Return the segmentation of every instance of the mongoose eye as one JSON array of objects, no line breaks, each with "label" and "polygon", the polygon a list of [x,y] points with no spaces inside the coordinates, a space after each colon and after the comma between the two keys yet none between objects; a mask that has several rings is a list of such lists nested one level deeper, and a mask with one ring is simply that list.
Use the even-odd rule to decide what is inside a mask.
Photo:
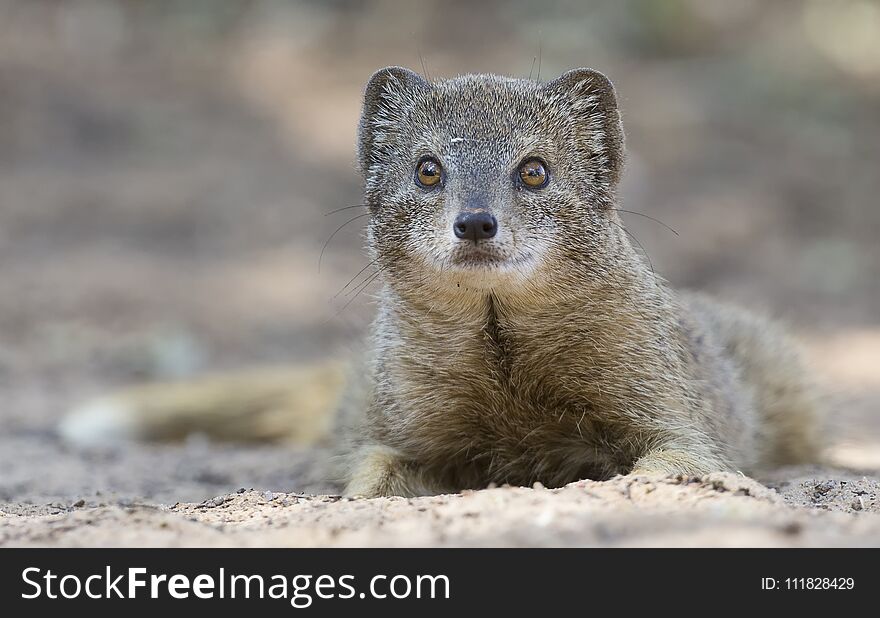
[{"label": "mongoose eye", "polygon": [[430,187],[436,185],[440,182],[442,174],[442,167],[440,163],[434,159],[430,158],[426,158],[418,163],[416,173],[416,180],[421,186]]},{"label": "mongoose eye", "polygon": [[522,163],[519,169],[519,175],[521,180],[527,187],[535,189],[545,187],[549,180],[549,176],[543,162],[535,158],[531,158]]}]

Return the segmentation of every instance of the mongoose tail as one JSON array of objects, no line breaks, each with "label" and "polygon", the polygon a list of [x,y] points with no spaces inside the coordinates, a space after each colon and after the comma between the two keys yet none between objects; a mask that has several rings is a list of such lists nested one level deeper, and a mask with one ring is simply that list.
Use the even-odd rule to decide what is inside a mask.
[{"label": "mongoose tail", "polygon": [[100,446],[132,440],[177,441],[193,434],[201,434],[220,441],[316,444],[323,442],[331,431],[334,410],[343,388],[346,370],[342,363],[326,363],[321,365],[295,366],[203,378],[195,381],[150,384],[131,388],[87,402],[71,411],[60,424],[59,431],[63,439],[79,446]]}]

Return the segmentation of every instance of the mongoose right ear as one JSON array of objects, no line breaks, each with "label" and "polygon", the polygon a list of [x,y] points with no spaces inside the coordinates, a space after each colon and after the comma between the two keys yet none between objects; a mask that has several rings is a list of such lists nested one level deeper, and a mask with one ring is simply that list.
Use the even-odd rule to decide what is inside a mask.
[{"label": "mongoose right ear", "polygon": [[426,80],[416,73],[406,68],[391,66],[379,70],[372,75],[368,82],[365,90],[363,107],[358,132],[358,156],[361,173],[366,177],[370,177],[370,168],[377,163],[381,165],[393,160],[395,144],[403,129],[405,115],[419,96],[430,90],[431,86]]},{"label": "mongoose right ear", "polygon": [[590,159],[598,159],[599,164],[607,171],[609,184],[616,185],[620,178],[624,162],[624,135],[614,87],[609,79],[603,74],[592,69],[582,68],[569,71],[558,78],[546,84],[544,88],[559,95],[570,102],[569,112],[573,115],[579,126],[578,136],[580,144]]}]

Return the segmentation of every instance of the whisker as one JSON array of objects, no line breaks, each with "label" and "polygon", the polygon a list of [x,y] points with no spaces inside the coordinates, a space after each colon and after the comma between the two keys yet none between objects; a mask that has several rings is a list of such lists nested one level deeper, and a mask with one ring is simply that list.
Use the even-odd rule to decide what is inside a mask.
[{"label": "whisker", "polygon": [[424,58],[422,54],[420,48],[418,52],[419,57],[424,78],[429,82],[431,81]]},{"label": "whisker", "polygon": [[370,213],[363,213],[352,218],[347,221],[338,227],[329,237],[325,242],[322,248],[319,256],[318,267],[319,274],[321,270],[322,261],[324,253],[327,247],[336,234],[349,224],[358,219],[370,216]]},{"label": "whisker", "polygon": [[539,33],[539,40],[538,61],[538,65],[536,81],[540,82],[541,67],[542,55],[542,45]]},{"label": "whisker", "polygon": [[362,281],[348,291],[344,296],[350,296],[353,294],[356,296],[361,290],[369,284],[370,280],[376,278],[374,277],[381,272],[381,268],[373,273],[369,275]]},{"label": "whisker", "polygon": [[359,286],[358,291],[337,311],[336,315],[339,316],[366,288],[378,278],[382,271],[380,270],[373,274],[368,277],[364,285]]},{"label": "whisker", "polygon": [[367,204],[358,204],[356,205],[346,206],[329,211],[323,214],[325,217],[336,213],[351,209],[358,208],[366,208],[370,206]]},{"label": "whisker", "polygon": [[375,264],[375,259],[367,264],[345,284],[345,286],[341,289],[333,296],[331,300],[335,299],[347,289],[360,275],[364,273],[367,269]]},{"label": "whisker", "polygon": [[650,269],[652,274],[656,276],[651,258],[637,237],[623,226],[616,223],[612,221],[613,224],[618,227],[626,233],[636,244],[645,256],[648,261]]},{"label": "whisker", "polygon": [[679,236],[679,232],[664,222],[656,218],[646,214],[640,212],[634,211],[618,208],[609,207],[609,209],[619,212],[640,216],[647,219],[659,224],[677,236]]},{"label": "whisker", "polygon": [[[381,266],[377,266],[376,272],[372,273],[364,280],[349,291],[346,296],[353,295],[345,303],[342,307],[335,311],[333,317],[326,319],[329,321],[340,317],[347,307],[353,303],[355,299],[373,283],[385,269]],[[390,266],[394,264],[396,260],[387,265]],[[375,264],[372,261],[368,266]]]}]

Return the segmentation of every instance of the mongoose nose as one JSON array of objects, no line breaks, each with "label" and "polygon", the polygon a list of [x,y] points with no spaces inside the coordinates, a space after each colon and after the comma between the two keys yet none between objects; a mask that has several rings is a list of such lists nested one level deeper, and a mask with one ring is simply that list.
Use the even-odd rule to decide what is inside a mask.
[{"label": "mongoose nose", "polygon": [[454,232],[457,237],[461,239],[469,239],[475,242],[482,239],[488,239],[494,237],[497,232],[498,226],[496,218],[488,212],[466,212],[458,215],[454,223]]}]

